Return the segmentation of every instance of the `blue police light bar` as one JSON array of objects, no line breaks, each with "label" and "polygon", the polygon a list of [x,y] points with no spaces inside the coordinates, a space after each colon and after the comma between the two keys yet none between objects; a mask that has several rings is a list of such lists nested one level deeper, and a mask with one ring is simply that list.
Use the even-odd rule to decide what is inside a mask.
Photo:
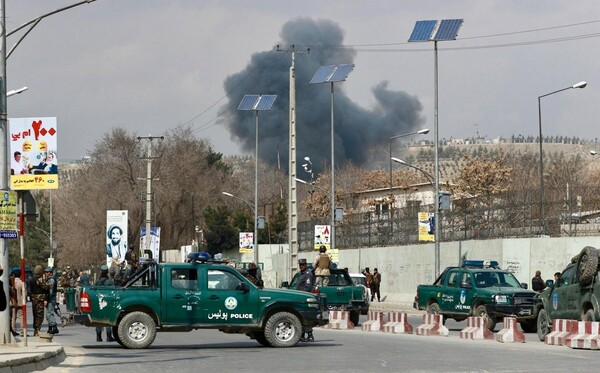
[{"label": "blue police light bar", "polygon": [[483,260],[463,260],[462,262],[462,266],[464,267],[481,268],[499,268],[499,264],[497,261]]}]

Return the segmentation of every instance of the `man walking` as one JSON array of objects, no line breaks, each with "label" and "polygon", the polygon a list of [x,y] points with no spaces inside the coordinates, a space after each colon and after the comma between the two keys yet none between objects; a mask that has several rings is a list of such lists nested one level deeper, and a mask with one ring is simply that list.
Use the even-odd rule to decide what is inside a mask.
[{"label": "man walking", "polygon": [[371,297],[371,301],[373,301],[375,297],[376,295],[377,297],[378,302],[380,302],[380,292],[381,274],[379,273],[377,268],[374,268],[374,270],[372,276],[371,290],[372,294]]},{"label": "man walking", "polygon": [[58,334],[59,332],[57,326],[56,313],[55,313],[57,293],[57,282],[53,275],[53,270],[51,267],[47,267],[45,273],[47,279],[48,291],[48,297],[46,311],[46,318],[48,325],[48,334]]}]

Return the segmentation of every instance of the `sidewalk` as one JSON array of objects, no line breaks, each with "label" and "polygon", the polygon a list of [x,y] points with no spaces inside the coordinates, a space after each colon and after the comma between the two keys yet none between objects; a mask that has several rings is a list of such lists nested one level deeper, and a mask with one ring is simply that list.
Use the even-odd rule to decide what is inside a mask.
[{"label": "sidewalk", "polygon": [[48,342],[36,337],[28,337],[27,342],[28,346],[22,346],[22,337],[15,337],[12,344],[0,344],[0,373],[29,372],[43,370],[51,366],[57,365],[66,359],[66,355],[62,346],[55,342]]}]

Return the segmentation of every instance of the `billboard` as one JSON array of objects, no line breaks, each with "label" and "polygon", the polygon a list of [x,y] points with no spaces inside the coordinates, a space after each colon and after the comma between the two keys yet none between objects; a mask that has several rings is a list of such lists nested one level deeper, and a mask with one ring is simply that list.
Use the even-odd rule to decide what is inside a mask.
[{"label": "billboard", "polygon": [[17,192],[2,191],[0,202],[0,238],[10,238],[14,239],[18,238],[17,209]]},{"label": "billboard", "polygon": [[57,130],[57,121],[55,117],[35,117],[33,118],[15,118],[9,119],[10,151],[11,166],[10,171],[10,185],[12,190],[53,189],[58,189]]},{"label": "billboard", "polygon": [[125,257],[128,246],[128,210],[107,210],[106,249],[107,266],[110,268],[113,264],[124,267],[125,263]]},{"label": "billboard", "polygon": [[314,248],[318,250],[321,245],[325,245],[328,251],[331,246],[331,225],[315,225]]},{"label": "billboard", "polygon": [[253,233],[247,232],[240,232],[239,237],[239,253],[253,253],[254,251]]},{"label": "billboard", "polygon": [[140,237],[140,247],[141,257],[149,259],[153,259],[157,262],[160,262],[159,250],[160,248],[160,227],[150,227],[150,238],[149,249],[146,248],[147,243],[146,242],[146,228],[142,226]]},{"label": "billboard", "polygon": [[434,228],[435,230],[435,214],[427,212],[419,212],[418,215],[419,237],[419,241],[435,241]]}]

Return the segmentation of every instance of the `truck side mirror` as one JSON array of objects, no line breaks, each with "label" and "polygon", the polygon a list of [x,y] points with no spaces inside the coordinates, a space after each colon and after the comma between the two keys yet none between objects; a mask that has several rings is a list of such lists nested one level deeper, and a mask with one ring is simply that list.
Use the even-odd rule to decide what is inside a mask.
[{"label": "truck side mirror", "polygon": [[240,282],[240,283],[237,288],[237,290],[239,290],[245,293],[249,292],[249,286],[244,282]]},{"label": "truck side mirror", "polygon": [[528,284],[526,283],[522,283],[520,284],[521,288],[526,289],[528,289]]},{"label": "truck side mirror", "polygon": [[287,281],[283,281],[281,285],[282,288],[288,288],[289,286],[289,282]]},{"label": "truck side mirror", "polygon": [[546,287],[551,288],[555,287],[554,286],[554,281],[551,279],[547,280],[546,281]]}]

